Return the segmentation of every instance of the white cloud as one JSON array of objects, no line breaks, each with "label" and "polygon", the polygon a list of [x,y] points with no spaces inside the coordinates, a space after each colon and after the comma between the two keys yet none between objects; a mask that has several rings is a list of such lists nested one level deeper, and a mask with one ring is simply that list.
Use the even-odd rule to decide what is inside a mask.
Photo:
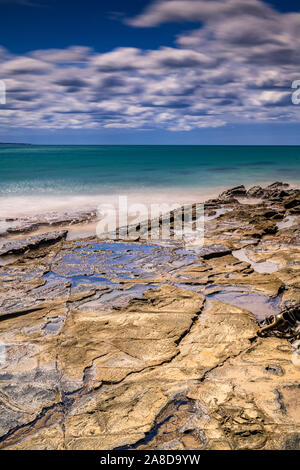
[{"label": "white cloud", "polygon": [[15,59],[9,60],[3,63],[0,69],[2,74],[5,76],[27,75],[34,74],[42,74],[49,73],[51,69],[51,66],[47,64],[43,61],[34,59],[27,57],[20,57]]},{"label": "white cloud", "polygon": [[32,57],[46,62],[55,63],[65,63],[69,64],[78,63],[84,63],[89,59],[89,55],[92,51],[92,49],[88,47],[80,46],[72,46],[64,50],[56,49],[41,50],[33,51],[31,54]]}]

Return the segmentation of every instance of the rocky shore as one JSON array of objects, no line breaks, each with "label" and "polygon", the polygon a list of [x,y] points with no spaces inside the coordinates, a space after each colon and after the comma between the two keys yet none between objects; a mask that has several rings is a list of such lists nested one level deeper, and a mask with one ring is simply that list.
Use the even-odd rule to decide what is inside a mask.
[{"label": "rocky shore", "polygon": [[[148,222],[141,224],[135,242],[104,240],[92,238],[68,240],[65,225],[92,221],[96,215],[92,210],[63,217],[57,215],[44,220],[0,220],[2,238],[0,250],[0,449],[300,449],[300,327],[299,307],[300,301],[300,191],[284,183],[277,182],[264,188],[256,186],[247,190],[243,185],[230,189],[205,204],[205,246],[173,240],[162,243],[147,240]],[[278,315],[285,311],[294,313],[277,322]],[[44,227],[48,227],[46,233],[34,233]],[[260,334],[259,329],[272,325]]]}]

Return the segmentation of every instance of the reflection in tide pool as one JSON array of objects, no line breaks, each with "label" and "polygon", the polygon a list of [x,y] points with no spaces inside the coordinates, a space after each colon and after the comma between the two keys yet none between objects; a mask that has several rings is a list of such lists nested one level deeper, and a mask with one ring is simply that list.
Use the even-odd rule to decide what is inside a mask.
[{"label": "reflection in tide pool", "polygon": [[106,242],[102,243],[84,242],[77,242],[75,250],[68,246],[59,252],[55,258],[51,266],[51,271],[43,276],[48,282],[63,281],[69,280],[73,288],[81,284],[90,284],[94,286],[109,287],[117,287],[121,281],[141,279],[146,280],[175,269],[188,265],[198,257],[190,251],[180,250],[173,246],[161,246],[156,244],[150,245],[144,245],[136,243],[130,243]]}]

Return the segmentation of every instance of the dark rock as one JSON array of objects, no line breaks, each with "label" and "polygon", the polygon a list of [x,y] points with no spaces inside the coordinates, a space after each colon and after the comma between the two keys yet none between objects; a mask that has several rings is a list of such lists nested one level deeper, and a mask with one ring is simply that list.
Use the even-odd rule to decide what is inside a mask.
[{"label": "dark rock", "polygon": [[254,198],[260,198],[264,195],[264,191],[262,187],[260,186],[254,186],[248,190],[247,193],[247,197]]},{"label": "dark rock", "polygon": [[205,202],[205,208],[216,208],[214,209],[218,208],[219,200],[220,199],[210,199]]},{"label": "dark rock", "polygon": [[272,218],[272,220],[282,221],[284,219],[285,215],[285,213],[283,212],[278,212],[270,218]]},{"label": "dark rock", "polygon": [[264,199],[279,200],[279,201],[289,196],[289,192],[282,189],[265,189],[264,192],[264,194],[262,198]]},{"label": "dark rock", "polygon": [[32,232],[43,227],[65,226],[69,225],[85,223],[95,219],[96,215],[96,209],[90,209],[88,210],[74,210],[61,214],[56,212],[52,212],[37,216],[24,217],[16,219],[6,219],[0,220],[0,237],[6,236],[12,234],[19,234]]},{"label": "dark rock", "polygon": [[221,204],[239,204],[239,202],[236,198],[228,196],[229,197],[225,197],[222,199],[223,198],[218,199],[218,203]]},{"label": "dark rock", "polygon": [[287,209],[293,208],[300,205],[300,198],[298,197],[293,197],[289,199],[284,203],[284,207]]},{"label": "dark rock", "polygon": [[225,191],[224,192],[220,194],[219,199],[225,199],[237,197],[246,197],[247,193],[246,189],[244,185],[240,185]]},{"label": "dark rock", "polygon": [[205,208],[210,208],[217,209],[221,206],[219,205],[232,204],[239,204],[239,201],[236,199],[232,197],[224,197],[222,200],[220,197],[217,199],[211,199],[205,202]]},{"label": "dark rock", "polygon": [[263,233],[264,235],[269,234],[273,234],[277,233],[278,229],[277,224],[271,221],[268,221],[263,227]]},{"label": "dark rock", "polygon": [[208,218],[209,217],[216,215],[216,211],[214,210],[210,210],[207,214]]},{"label": "dark rock", "polygon": [[271,220],[281,220],[283,219],[285,215],[285,211],[278,211],[274,209],[266,209],[266,210],[261,212],[260,216],[266,219]]},{"label": "dark rock", "polygon": [[289,210],[289,213],[292,215],[296,215],[300,214],[300,206],[296,206],[298,207],[295,207]]},{"label": "dark rock", "polygon": [[288,439],[286,440],[284,449],[287,450],[300,450],[300,433],[297,433],[290,435]]},{"label": "dark rock", "polygon": [[287,183],[279,182],[275,182],[271,184],[266,187],[267,190],[271,190],[287,188],[289,187],[289,184]]},{"label": "dark rock", "polygon": [[207,246],[202,248],[198,253],[201,257],[205,259],[209,259],[228,255],[232,253],[232,250],[225,246],[226,245],[219,244],[215,244],[213,245]]},{"label": "dark rock", "polygon": [[254,186],[247,191],[247,197],[260,198],[267,200],[272,200],[277,202],[281,202],[281,200],[290,197],[295,196],[295,197],[299,194],[299,190],[289,189],[289,184],[281,182],[275,182],[264,188],[260,186]]},{"label": "dark rock", "polygon": [[265,369],[268,373],[278,376],[283,376],[284,374],[284,372],[281,366],[277,364],[270,364],[266,366]]}]

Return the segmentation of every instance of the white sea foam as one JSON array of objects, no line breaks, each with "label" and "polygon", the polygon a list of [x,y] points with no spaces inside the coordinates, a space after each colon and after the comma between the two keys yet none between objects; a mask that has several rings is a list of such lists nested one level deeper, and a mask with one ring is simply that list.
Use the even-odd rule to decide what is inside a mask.
[{"label": "white sea foam", "polygon": [[215,188],[211,190],[177,189],[172,189],[129,191],[112,194],[85,195],[43,196],[39,195],[33,196],[2,196],[0,199],[0,218],[4,219],[9,218],[17,218],[25,216],[38,216],[49,212],[68,213],[75,210],[96,208],[102,204],[117,204],[120,195],[126,195],[128,198],[128,202],[134,204],[138,203],[147,204],[157,203],[184,204],[190,204],[196,202],[202,202],[218,195],[224,188]]}]

